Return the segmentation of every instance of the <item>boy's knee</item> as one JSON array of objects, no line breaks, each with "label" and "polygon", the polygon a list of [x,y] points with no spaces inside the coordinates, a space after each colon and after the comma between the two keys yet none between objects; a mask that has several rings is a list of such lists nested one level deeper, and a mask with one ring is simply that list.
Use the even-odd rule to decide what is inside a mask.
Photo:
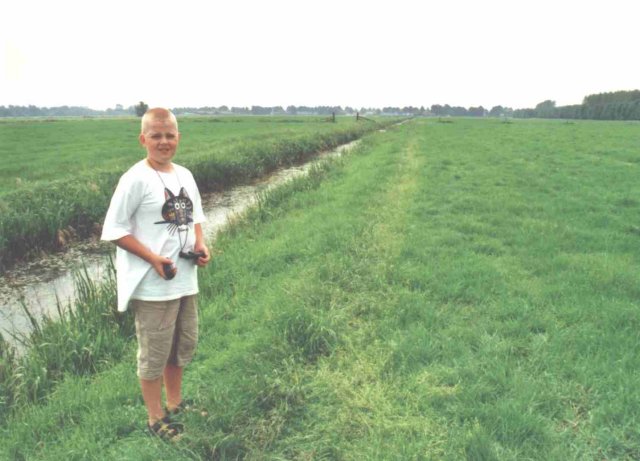
[{"label": "boy's knee", "polygon": [[171,353],[174,335],[178,305],[174,302],[156,302],[138,301],[134,303],[136,311],[136,331],[138,339],[138,378],[146,380],[154,380],[162,375]]},{"label": "boy's knee", "polygon": [[183,367],[191,362],[197,346],[198,340],[198,322],[196,298],[194,295],[183,299],[176,333],[174,348],[174,353],[170,359],[170,363]]}]

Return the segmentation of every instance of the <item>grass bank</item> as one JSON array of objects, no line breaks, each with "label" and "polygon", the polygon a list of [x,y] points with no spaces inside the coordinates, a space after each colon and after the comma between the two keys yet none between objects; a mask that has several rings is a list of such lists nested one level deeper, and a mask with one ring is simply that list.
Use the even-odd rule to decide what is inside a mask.
[{"label": "grass bank", "polygon": [[134,354],[131,348],[120,363],[94,376],[69,376],[43,404],[27,406],[9,419],[3,429],[0,455],[12,459],[179,459],[409,459],[538,460],[637,459],[640,455],[638,424],[640,396],[635,377],[640,355],[638,299],[637,158],[632,141],[638,125],[603,123],[513,122],[455,120],[449,124],[419,121],[366,137],[355,154],[267,196],[254,211],[219,237],[213,266],[201,273],[201,345],[186,377],[185,392],[209,410],[186,418],[188,433],[178,445],[166,445],[143,435],[144,413],[133,368]]},{"label": "grass bank", "polygon": [[[144,157],[144,152],[136,145],[140,119],[116,119],[9,121],[0,122],[0,137],[6,140],[0,148],[0,159],[4,165],[0,171],[0,272],[17,260],[27,259],[42,250],[59,249],[69,237],[85,238],[98,232],[114,188],[120,175],[138,159]],[[224,188],[259,176],[280,166],[293,164],[313,153],[332,148],[360,137],[366,132],[392,122],[386,119],[375,123],[365,122],[358,123],[349,118],[338,118],[338,123],[329,123],[319,118],[277,118],[267,117],[221,118],[198,117],[179,119],[183,139],[176,161],[190,168],[203,191]],[[65,237],[59,238],[64,229]]]},{"label": "grass bank", "polygon": [[58,301],[57,315],[36,318],[25,308],[25,312],[31,321],[32,331],[29,335],[19,334],[14,335],[14,344],[19,345],[19,350],[5,342],[0,334],[0,422],[4,423],[11,413],[30,404],[44,401],[67,375],[88,376],[110,367],[119,361],[129,351],[131,342],[135,337],[133,317],[119,315],[113,307],[116,303],[115,268],[110,264],[102,281],[93,282],[87,273],[80,271],[76,273],[75,282],[76,298],[72,306]]}]

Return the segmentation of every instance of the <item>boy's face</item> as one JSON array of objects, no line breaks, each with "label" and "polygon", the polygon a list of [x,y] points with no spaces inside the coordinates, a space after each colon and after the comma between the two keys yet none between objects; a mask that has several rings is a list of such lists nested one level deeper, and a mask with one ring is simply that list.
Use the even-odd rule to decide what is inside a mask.
[{"label": "boy's face", "polygon": [[152,161],[155,166],[168,166],[175,155],[179,141],[180,135],[174,123],[169,119],[154,119],[149,122],[146,127],[144,132],[140,134],[139,138],[140,142],[147,150],[147,158]]}]

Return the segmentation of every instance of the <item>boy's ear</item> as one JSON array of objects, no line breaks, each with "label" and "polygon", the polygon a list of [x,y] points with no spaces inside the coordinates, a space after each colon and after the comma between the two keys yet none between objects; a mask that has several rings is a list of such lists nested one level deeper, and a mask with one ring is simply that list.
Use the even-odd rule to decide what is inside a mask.
[{"label": "boy's ear", "polygon": [[146,139],[143,132],[139,136],[139,141],[141,146],[145,146],[146,140]]}]

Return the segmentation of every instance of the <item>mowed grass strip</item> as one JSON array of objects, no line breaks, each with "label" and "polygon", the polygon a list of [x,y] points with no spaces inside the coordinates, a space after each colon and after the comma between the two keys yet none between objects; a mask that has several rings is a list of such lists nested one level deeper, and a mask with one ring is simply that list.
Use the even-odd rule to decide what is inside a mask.
[{"label": "mowed grass strip", "polygon": [[412,226],[406,228],[404,247],[393,275],[394,283],[404,287],[394,323],[379,323],[399,345],[388,370],[393,374],[407,379],[406,394],[433,393],[435,384],[442,394],[431,399],[429,407],[444,418],[450,430],[444,454],[477,459],[636,459],[640,454],[638,427],[640,395],[633,381],[639,364],[638,261],[638,221],[637,150],[632,147],[640,128],[639,124],[535,122],[502,125],[495,122],[456,121],[453,125],[425,125],[424,150],[430,161],[422,171],[421,196],[410,208]]},{"label": "mowed grass strip", "polygon": [[[355,154],[267,196],[258,208],[219,237],[213,266],[201,273],[201,342],[197,357],[186,376],[186,394],[199,400],[208,413],[187,416],[188,433],[179,444],[167,446],[142,435],[143,413],[131,360],[91,379],[70,377],[45,404],[30,407],[7,422],[0,453],[12,459],[407,459],[637,459],[640,454],[638,427],[639,396],[635,378],[638,367],[638,290],[637,209],[633,153],[622,145],[638,126],[601,123],[515,122],[456,120],[451,125],[420,120],[368,137]],[[612,150],[595,153],[595,138],[603,145],[613,129]]]}]

